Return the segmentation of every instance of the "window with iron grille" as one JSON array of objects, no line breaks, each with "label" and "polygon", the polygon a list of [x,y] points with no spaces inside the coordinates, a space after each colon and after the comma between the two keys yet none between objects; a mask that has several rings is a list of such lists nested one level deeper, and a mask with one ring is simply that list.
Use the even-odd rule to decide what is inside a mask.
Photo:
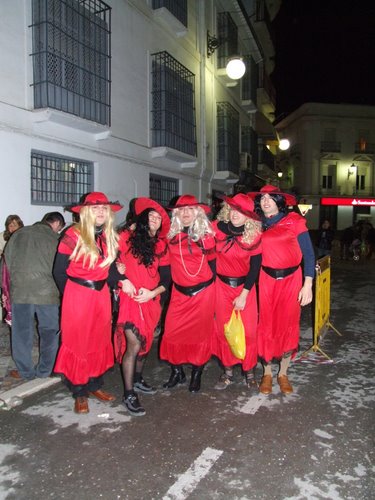
[{"label": "window with iron grille", "polygon": [[165,207],[168,206],[171,200],[178,195],[178,180],[171,178],[154,174],[150,174],[150,197]]},{"label": "window with iron grille", "polygon": [[244,75],[241,80],[242,94],[242,100],[247,101],[252,101],[255,105],[257,102],[257,92],[259,76],[259,70],[258,66],[250,54],[246,56],[244,56],[244,60],[246,67],[246,71]]},{"label": "window with iron grille", "polygon": [[185,26],[187,27],[187,0],[152,0],[152,9],[156,9],[164,7],[170,11],[174,16],[177,19]]},{"label": "window with iron grille", "polygon": [[220,44],[218,48],[218,67],[223,69],[226,65],[228,57],[238,54],[238,29],[229,12],[222,12],[218,14],[217,20],[218,28],[218,39]]},{"label": "window with iron grille", "polygon": [[32,0],[33,77],[34,105],[35,109],[49,107],[106,125],[110,125],[110,36],[111,32],[110,7],[101,0]]},{"label": "window with iron grille", "polygon": [[152,54],[152,147],[158,147],[162,146],[172,148],[195,157],[197,153],[196,132],[194,74],[181,64],[166,51]]},{"label": "window with iron grille", "polygon": [[48,205],[65,206],[78,202],[81,196],[93,190],[93,163],[84,161],[37,151],[31,151],[31,203],[35,205]]},{"label": "window with iron grille", "polygon": [[256,133],[251,126],[241,126],[241,152],[250,153],[252,158],[252,170],[256,173],[258,162],[258,137]]},{"label": "window with iron grille", "polygon": [[240,161],[239,152],[239,113],[229,102],[219,102],[217,105],[217,171],[229,171],[236,174],[239,174],[239,165]]}]

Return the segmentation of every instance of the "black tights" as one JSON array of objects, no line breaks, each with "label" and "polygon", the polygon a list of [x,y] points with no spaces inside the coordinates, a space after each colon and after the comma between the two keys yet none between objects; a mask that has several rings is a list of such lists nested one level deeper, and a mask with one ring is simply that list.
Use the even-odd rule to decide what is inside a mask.
[{"label": "black tights", "polygon": [[134,333],[131,329],[125,329],[126,345],[126,350],[121,364],[124,381],[125,389],[126,392],[132,392],[133,390],[134,380],[135,374],[141,374],[145,358],[138,359],[138,354],[141,347],[141,343]]}]

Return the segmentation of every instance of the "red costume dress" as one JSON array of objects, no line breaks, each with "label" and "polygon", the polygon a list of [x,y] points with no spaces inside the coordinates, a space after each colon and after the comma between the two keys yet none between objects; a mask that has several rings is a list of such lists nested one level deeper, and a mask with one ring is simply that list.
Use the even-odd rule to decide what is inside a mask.
[{"label": "red costume dress", "polygon": [[[219,227],[226,228],[228,224],[214,221],[216,244],[216,264],[217,276],[215,284],[216,292],[215,331],[213,347],[213,354],[219,358],[224,367],[230,367],[240,363],[245,372],[251,369],[257,364],[257,348],[256,333],[258,318],[258,312],[256,290],[255,284],[250,288],[245,307],[240,313],[245,328],[246,352],[244,360],[240,360],[233,355],[224,334],[224,324],[228,322],[232,313],[234,299],[239,296],[244,286],[244,282],[250,271],[250,257],[261,253],[261,234],[257,237],[255,241],[250,244],[242,243],[242,234],[232,235],[222,231]],[[236,279],[240,284],[234,288],[219,277]]]},{"label": "red costume dress", "polygon": [[[98,377],[108,370],[114,363],[113,349],[111,339],[111,299],[108,287],[106,283],[101,290],[92,289],[68,279],[63,294],[61,317],[61,345],[57,358],[54,371],[58,373],[63,373],[70,382],[75,385],[86,385],[91,377]],[[88,262],[84,266],[82,257],[77,261],[70,261],[67,270],[67,275],[73,279],[96,281],[108,280],[109,267],[102,268],[100,265],[107,253],[104,235],[99,235],[99,241],[104,257],[100,256],[93,269],[88,269]],[[58,247],[58,252],[67,255],[71,255],[76,245],[78,238],[78,234],[73,228],[69,228],[64,235]]]},{"label": "red costume dress", "polygon": [[[150,351],[152,344],[154,331],[161,316],[160,295],[156,296],[154,299],[144,303],[139,303],[120,290],[120,306],[114,339],[116,360],[120,363],[126,350],[126,340],[124,330],[131,329],[136,335],[141,343],[141,348],[138,356],[144,356]],[[138,258],[134,257],[130,249],[129,238],[131,231],[127,230],[120,234],[119,248],[120,252],[119,262],[125,264],[125,274],[127,279],[129,279],[137,290],[141,287],[151,290],[155,289],[160,283],[159,267],[167,264],[167,246],[165,240],[158,239],[155,250],[155,258],[151,266],[147,267],[139,262]]]},{"label": "red costume dress", "polygon": [[186,363],[198,366],[204,365],[210,359],[212,352],[212,340],[215,299],[215,291],[213,279],[213,273],[208,262],[215,258],[215,242],[213,236],[207,236],[197,242],[191,241],[186,233],[181,232],[169,241],[168,245],[172,279],[174,284],[172,290],[171,297],[166,317],[164,332],[161,344],[160,357],[174,365],[178,365]]},{"label": "red costume dress", "polygon": [[[301,308],[297,298],[302,286],[302,271],[300,265],[302,258],[302,253],[297,238],[302,233],[307,231],[305,219],[295,212],[291,212],[262,233],[262,267],[259,279],[259,306],[260,312],[258,330],[258,355],[267,362],[275,358],[281,358],[283,354],[292,351],[296,352],[298,348],[300,328],[300,314]],[[296,267],[296,270],[287,276],[280,279],[270,276],[263,268],[271,268],[270,272],[276,269],[284,269]]]}]

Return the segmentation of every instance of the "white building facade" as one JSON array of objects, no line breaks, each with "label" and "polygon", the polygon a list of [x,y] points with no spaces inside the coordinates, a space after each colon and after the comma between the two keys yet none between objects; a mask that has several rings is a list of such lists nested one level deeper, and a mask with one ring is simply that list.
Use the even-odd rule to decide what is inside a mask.
[{"label": "white building facade", "polygon": [[282,173],[282,184],[284,188],[294,189],[305,202],[314,206],[307,214],[306,218],[311,229],[317,229],[323,219],[329,219],[336,229],[340,230],[350,226],[360,219],[375,223],[375,178],[374,173],[375,151],[375,107],[362,105],[306,103],[276,125],[280,136],[288,137],[291,145],[288,151],[280,155],[279,168]]},{"label": "white building facade", "polygon": [[[17,213],[27,225],[40,219],[45,212],[64,209],[89,191],[104,191],[111,200],[119,200],[124,206],[118,217],[124,220],[131,198],[149,195],[165,205],[177,194],[192,193],[202,202],[210,203],[215,193],[229,193],[248,175],[256,179],[260,171],[269,168],[268,177],[273,174],[272,158],[268,168],[266,144],[274,134],[272,124],[275,96],[269,77],[273,69],[274,48],[269,29],[270,18],[277,13],[281,1],[185,0],[2,0],[0,22],[0,60],[3,71],[0,76],[0,146],[2,153],[0,196],[1,218]],[[239,53],[246,64],[246,74],[239,80],[230,80],[224,71],[226,59]]]}]

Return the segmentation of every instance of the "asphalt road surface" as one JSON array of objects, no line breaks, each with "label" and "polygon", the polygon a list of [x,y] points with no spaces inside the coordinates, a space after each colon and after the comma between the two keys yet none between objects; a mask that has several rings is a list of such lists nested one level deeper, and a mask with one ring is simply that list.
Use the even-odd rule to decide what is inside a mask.
[{"label": "asphalt road surface", "polygon": [[[375,498],[374,421],[375,382],[374,359],[375,338],[374,333],[375,260],[367,263],[341,262],[331,265],[331,322],[341,335],[329,328],[318,345],[331,359],[311,350],[305,357],[298,356],[288,371],[295,392],[289,396],[282,395],[276,383],[270,396],[249,392],[238,369],[235,373],[236,383],[223,391],[213,390],[221,371],[216,361],[211,359],[204,372],[201,392],[190,395],[186,385],[167,391],[161,389],[154,395],[140,395],[147,415],[132,418],[121,404],[122,384],[118,366],[107,374],[105,388],[117,395],[117,400],[109,405],[90,399],[90,414],[77,416],[72,410],[73,400],[61,382],[24,398],[21,404],[8,410],[0,410],[0,499],[126,499],[201,500],[210,499],[257,500],[342,499],[371,500]],[[158,360],[156,338],[144,374],[146,379],[160,388],[169,376],[169,367]],[[312,346],[311,308],[303,310],[300,354]]]}]

